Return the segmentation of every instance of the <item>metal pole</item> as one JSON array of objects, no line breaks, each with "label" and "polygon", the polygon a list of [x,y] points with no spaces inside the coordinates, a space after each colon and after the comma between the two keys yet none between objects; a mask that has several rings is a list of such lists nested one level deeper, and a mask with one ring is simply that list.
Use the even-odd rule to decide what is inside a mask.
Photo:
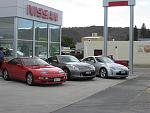
[{"label": "metal pole", "polygon": [[33,48],[32,52],[33,50],[32,56],[35,57],[35,21],[33,21],[33,47],[32,50]]},{"label": "metal pole", "polygon": [[134,18],[134,6],[130,6],[130,27],[129,32],[130,44],[129,45],[130,49],[129,47],[130,50],[129,63],[130,75],[134,74],[133,73],[133,46],[134,48],[133,43],[133,32]]},{"label": "metal pole", "polygon": [[18,26],[17,28],[18,24],[18,18],[16,17],[14,17],[14,40],[13,45],[14,49],[13,47],[14,51],[13,49],[14,55],[13,57],[17,58],[17,54],[18,42]]},{"label": "metal pole", "polygon": [[107,56],[107,48],[108,34],[108,23],[107,25],[108,21],[108,7],[104,7],[104,27],[103,31],[104,37],[104,48],[103,55],[106,56]]}]

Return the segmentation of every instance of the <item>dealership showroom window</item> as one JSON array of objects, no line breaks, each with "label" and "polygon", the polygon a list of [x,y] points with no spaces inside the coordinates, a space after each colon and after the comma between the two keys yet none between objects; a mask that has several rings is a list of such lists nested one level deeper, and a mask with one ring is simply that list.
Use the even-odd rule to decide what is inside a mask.
[{"label": "dealership showroom window", "polygon": [[[15,3],[17,4],[22,1],[22,10],[19,10],[19,8],[15,8],[18,10],[15,12],[20,12],[15,15],[16,13],[13,16],[8,14],[7,16],[2,16],[6,14],[1,14],[0,19],[0,46],[4,48],[5,54],[8,57],[16,57],[25,56],[23,57],[30,56],[37,56],[41,58],[47,58],[47,57],[55,55],[60,54],[60,42],[61,24],[62,12],[49,7],[38,4],[35,3],[27,0],[17,0],[19,1]],[[5,6],[7,1],[3,1],[5,2],[0,5],[0,8]],[[11,7],[8,5],[6,10],[8,13],[10,9],[11,11]],[[11,2],[13,6],[15,1],[13,0],[9,2]],[[15,6],[18,7],[18,5]]]}]

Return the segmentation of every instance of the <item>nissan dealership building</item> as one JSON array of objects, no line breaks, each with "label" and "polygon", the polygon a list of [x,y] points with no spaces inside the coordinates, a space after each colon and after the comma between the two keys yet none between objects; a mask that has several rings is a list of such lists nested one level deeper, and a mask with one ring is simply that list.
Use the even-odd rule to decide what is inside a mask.
[{"label": "nissan dealership building", "polygon": [[60,54],[61,38],[61,34],[62,16],[62,12],[58,10],[39,4],[26,0],[0,0],[0,46],[7,50],[9,54],[6,54],[12,57],[25,56],[37,56],[39,57],[46,58],[53,55]]}]

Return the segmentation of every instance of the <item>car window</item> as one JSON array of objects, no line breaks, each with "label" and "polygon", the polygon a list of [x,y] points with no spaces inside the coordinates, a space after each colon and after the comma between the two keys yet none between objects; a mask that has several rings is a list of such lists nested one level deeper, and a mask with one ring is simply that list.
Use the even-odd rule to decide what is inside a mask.
[{"label": "car window", "polygon": [[49,64],[45,61],[39,58],[26,58],[22,59],[24,65],[27,66],[49,66]]},{"label": "car window", "polygon": [[76,57],[69,55],[67,56],[59,56],[58,58],[60,62],[80,62]]},{"label": "car window", "polygon": [[95,62],[94,58],[92,57],[87,57],[89,58],[85,58],[83,61],[91,62]]},{"label": "car window", "polygon": [[97,62],[103,62],[102,57],[96,57]]},{"label": "car window", "polygon": [[20,64],[21,66],[22,64],[22,63],[20,59],[16,58],[14,59],[13,59],[7,63],[14,65]]},{"label": "car window", "polygon": [[91,62],[95,62],[95,61],[93,57],[89,57],[89,61]]},{"label": "car window", "polygon": [[85,58],[85,59],[82,60],[84,61],[89,61],[89,58]]},{"label": "car window", "polygon": [[109,63],[114,63],[114,61],[107,57],[96,57],[96,59],[98,62]]},{"label": "car window", "polygon": [[49,59],[49,62],[57,62],[58,61],[56,56],[52,57]]}]

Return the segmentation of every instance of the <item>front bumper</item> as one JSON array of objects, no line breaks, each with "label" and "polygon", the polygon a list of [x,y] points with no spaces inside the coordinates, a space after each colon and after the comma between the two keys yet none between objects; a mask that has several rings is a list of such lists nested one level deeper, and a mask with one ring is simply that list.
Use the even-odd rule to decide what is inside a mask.
[{"label": "front bumper", "polygon": [[60,76],[56,77],[48,77],[48,79],[40,79],[37,77],[34,79],[34,83],[37,84],[48,84],[46,85],[51,84],[60,84],[64,83],[67,79],[67,77],[66,76],[58,77]]},{"label": "front bumper", "polygon": [[74,79],[85,79],[83,78],[87,79],[91,79],[95,77],[96,75],[94,70],[86,70],[78,71],[72,70],[71,73],[71,78]]},{"label": "front bumper", "polygon": [[108,75],[108,76],[113,77],[128,77],[129,73],[129,71],[127,70],[110,70],[109,74]]}]

